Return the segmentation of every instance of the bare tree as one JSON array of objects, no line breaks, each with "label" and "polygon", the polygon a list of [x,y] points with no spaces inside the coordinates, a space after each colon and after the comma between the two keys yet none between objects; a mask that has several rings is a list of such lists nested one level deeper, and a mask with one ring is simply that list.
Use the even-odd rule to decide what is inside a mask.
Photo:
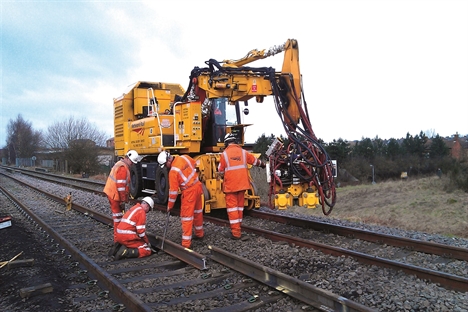
[{"label": "bare tree", "polygon": [[62,121],[58,121],[48,127],[46,134],[44,136],[44,142],[45,146],[51,149],[60,150],[68,149],[72,141],[79,140],[91,140],[98,146],[105,146],[107,135],[96,127],[88,122],[86,118],[82,118],[78,120],[71,116],[67,119]]},{"label": "bare tree", "polygon": [[7,156],[9,163],[15,163],[15,158],[28,158],[33,156],[35,151],[37,150],[40,144],[42,135],[41,131],[37,131],[32,128],[32,124],[29,122],[24,120],[21,114],[18,114],[16,120],[10,120],[7,126]]},{"label": "bare tree", "polygon": [[435,138],[437,135],[438,137],[438,135],[435,130],[436,129],[429,129],[425,131],[425,135],[429,138]]},{"label": "bare tree", "polygon": [[47,132],[44,136],[44,141],[45,146],[56,151],[59,159],[62,163],[61,167],[66,171],[70,171],[74,173],[92,173],[97,171],[99,167],[98,158],[99,150],[99,146],[105,146],[107,135],[92,125],[84,118],[77,120],[72,116],[67,119],[62,121],[58,121],[48,127]]}]

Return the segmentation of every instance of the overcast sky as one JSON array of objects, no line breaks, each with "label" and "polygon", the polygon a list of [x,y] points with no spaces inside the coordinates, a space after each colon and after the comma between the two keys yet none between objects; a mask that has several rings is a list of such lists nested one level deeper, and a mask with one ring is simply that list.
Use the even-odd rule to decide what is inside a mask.
[{"label": "overcast sky", "polygon": [[[20,115],[37,130],[47,131],[47,127],[70,116],[79,119],[83,117],[113,138],[113,99],[121,95],[131,83],[142,80],[178,83],[187,89],[190,72],[195,66],[204,67],[207,59],[239,59],[252,49],[267,49],[293,38],[299,41],[300,61],[305,97],[315,134],[326,142],[341,139],[350,141],[378,137],[384,139],[405,137],[407,133],[415,135],[421,132],[450,136],[456,133],[468,136],[468,0],[416,0],[272,1],[181,1],[1,1],[1,105],[0,146],[5,146],[7,123]],[[243,122],[255,124],[247,128],[246,137],[248,142],[253,142],[262,134],[285,134],[270,98],[261,104],[250,102],[250,113]],[[283,54],[248,64],[252,66],[270,66],[280,70]]]}]

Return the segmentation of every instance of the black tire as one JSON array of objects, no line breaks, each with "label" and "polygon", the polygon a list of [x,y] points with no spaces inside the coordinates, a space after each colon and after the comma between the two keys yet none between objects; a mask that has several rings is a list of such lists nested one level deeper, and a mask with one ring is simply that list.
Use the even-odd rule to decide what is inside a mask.
[{"label": "black tire", "polygon": [[141,168],[141,164],[137,163],[139,164],[132,164],[130,168],[130,194],[132,198],[137,198],[141,196],[142,194],[142,185]]},{"label": "black tire", "polygon": [[169,187],[168,169],[166,167],[162,168],[158,166],[156,173],[155,184],[155,188],[157,195],[158,200],[160,204],[166,204],[168,199]]},{"label": "black tire", "polygon": [[[258,190],[254,182],[251,181],[250,183],[251,187],[245,192],[250,195],[258,195]],[[253,200],[249,200],[247,204],[248,205],[244,207],[244,209],[249,210],[253,209],[255,206],[255,201]]]},{"label": "black tire", "polygon": [[205,184],[203,183],[202,182],[202,187],[204,200],[202,204],[202,209],[204,214],[205,212],[205,202],[211,199],[210,193],[208,191]]}]

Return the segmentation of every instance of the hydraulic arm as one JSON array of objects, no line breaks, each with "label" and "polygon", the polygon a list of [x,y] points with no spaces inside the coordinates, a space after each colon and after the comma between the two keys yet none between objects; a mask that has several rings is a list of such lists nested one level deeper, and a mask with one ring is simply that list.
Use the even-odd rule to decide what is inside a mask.
[{"label": "hydraulic arm", "polygon": [[[270,199],[276,208],[283,209],[296,204],[312,208],[321,203],[324,215],[330,213],[336,201],[336,193],[334,179],[332,171],[333,165],[327,153],[319,142],[312,129],[302,86],[299,62],[299,55],[298,42],[290,38],[286,43],[266,51],[251,50],[243,59],[235,61],[226,60],[221,62],[211,59],[204,63],[208,66],[204,68],[195,67],[191,73],[189,86],[181,101],[191,101],[198,100],[206,106],[210,106],[213,100],[223,98],[231,105],[238,105],[238,102],[246,102],[254,97],[257,103],[262,103],[266,96],[273,96],[276,111],[283,124],[288,140],[287,146],[279,140],[275,140],[268,151],[269,167]],[[272,67],[249,67],[245,65],[257,60],[274,55],[284,51],[284,59],[281,72],[276,72]]]}]

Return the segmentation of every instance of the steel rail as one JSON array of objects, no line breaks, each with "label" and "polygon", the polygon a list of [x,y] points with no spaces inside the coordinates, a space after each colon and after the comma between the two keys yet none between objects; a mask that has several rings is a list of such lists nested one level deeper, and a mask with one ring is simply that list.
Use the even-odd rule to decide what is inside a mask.
[{"label": "steel rail", "polygon": [[[241,230],[248,232],[267,238],[273,241],[282,241],[302,247],[314,249],[333,256],[346,256],[354,258],[361,263],[403,271],[407,274],[411,274],[423,279],[427,279],[434,283],[439,283],[445,288],[464,292],[468,291],[468,279],[458,276],[398,262],[345,249],[331,246],[296,237],[291,236],[271,231],[256,228],[243,225]],[[209,217],[204,219],[219,225],[229,226],[229,222],[224,220]]]},{"label": "steel rail", "polygon": [[86,179],[88,178],[78,178],[67,176],[60,175],[43,171],[35,170],[31,170],[23,168],[5,166],[0,164],[0,168],[2,168],[12,172],[15,171],[22,173],[24,173],[31,176],[40,178],[42,179],[43,178],[39,176],[46,176],[58,178],[66,180],[74,181],[80,183],[90,184],[104,187],[105,183],[101,181]]},{"label": "steel rail", "polygon": [[323,289],[315,287],[307,283],[265,266],[256,263],[223,250],[214,246],[209,246],[211,253],[211,259],[265,284],[277,290],[308,304],[318,309],[325,311],[347,311],[351,312],[364,311],[377,311]]},{"label": "steel rail", "polygon": [[78,249],[65,238],[57,232],[31,210],[24,205],[4,188],[0,186],[0,190],[18,207],[22,210],[48,233],[50,237],[57,241],[59,245],[64,247],[72,256],[75,259],[85,266],[89,273],[97,279],[102,284],[112,293],[113,298],[116,298],[132,311],[152,311],[152,309],[131,292],[129,291],[116,279],[109,274],[99,266],[89,257]]},{"label": "steel rail", "polygon": [[[207,269],[206,256],[198,253],[190,249],[182,247],[180,245],[165,239],[164,253],[165,252],[194,267],[201,270]],[[111,217],[100,213],[72,202],[71,208],[84,214],[110,227],[113,227],[113,221]],[[46,192],[17,179],[8,175],[8,177],[21,184],[30,188],[57,202],[66,204],[65,200],[52,194]],[[150,232],[146,232],[152,246],[159,249],[162,243],[162,238],[159,237]]]},{"label": "steel rail", "polygon": [[377,233],[365,230],[342,226],[335,225],[318,221],[306,220],[297,218],[250,210],[245,214],[254,217],[264,219],[276,222],[305,228],[322,231],[326,233],[330,233],[362,240],[398,247],[409,248],[412,250],[460,260],[468,261],[468,249],[459,247],[451,246],[433,242],[417,240],[408,238],[385,234]]}]

